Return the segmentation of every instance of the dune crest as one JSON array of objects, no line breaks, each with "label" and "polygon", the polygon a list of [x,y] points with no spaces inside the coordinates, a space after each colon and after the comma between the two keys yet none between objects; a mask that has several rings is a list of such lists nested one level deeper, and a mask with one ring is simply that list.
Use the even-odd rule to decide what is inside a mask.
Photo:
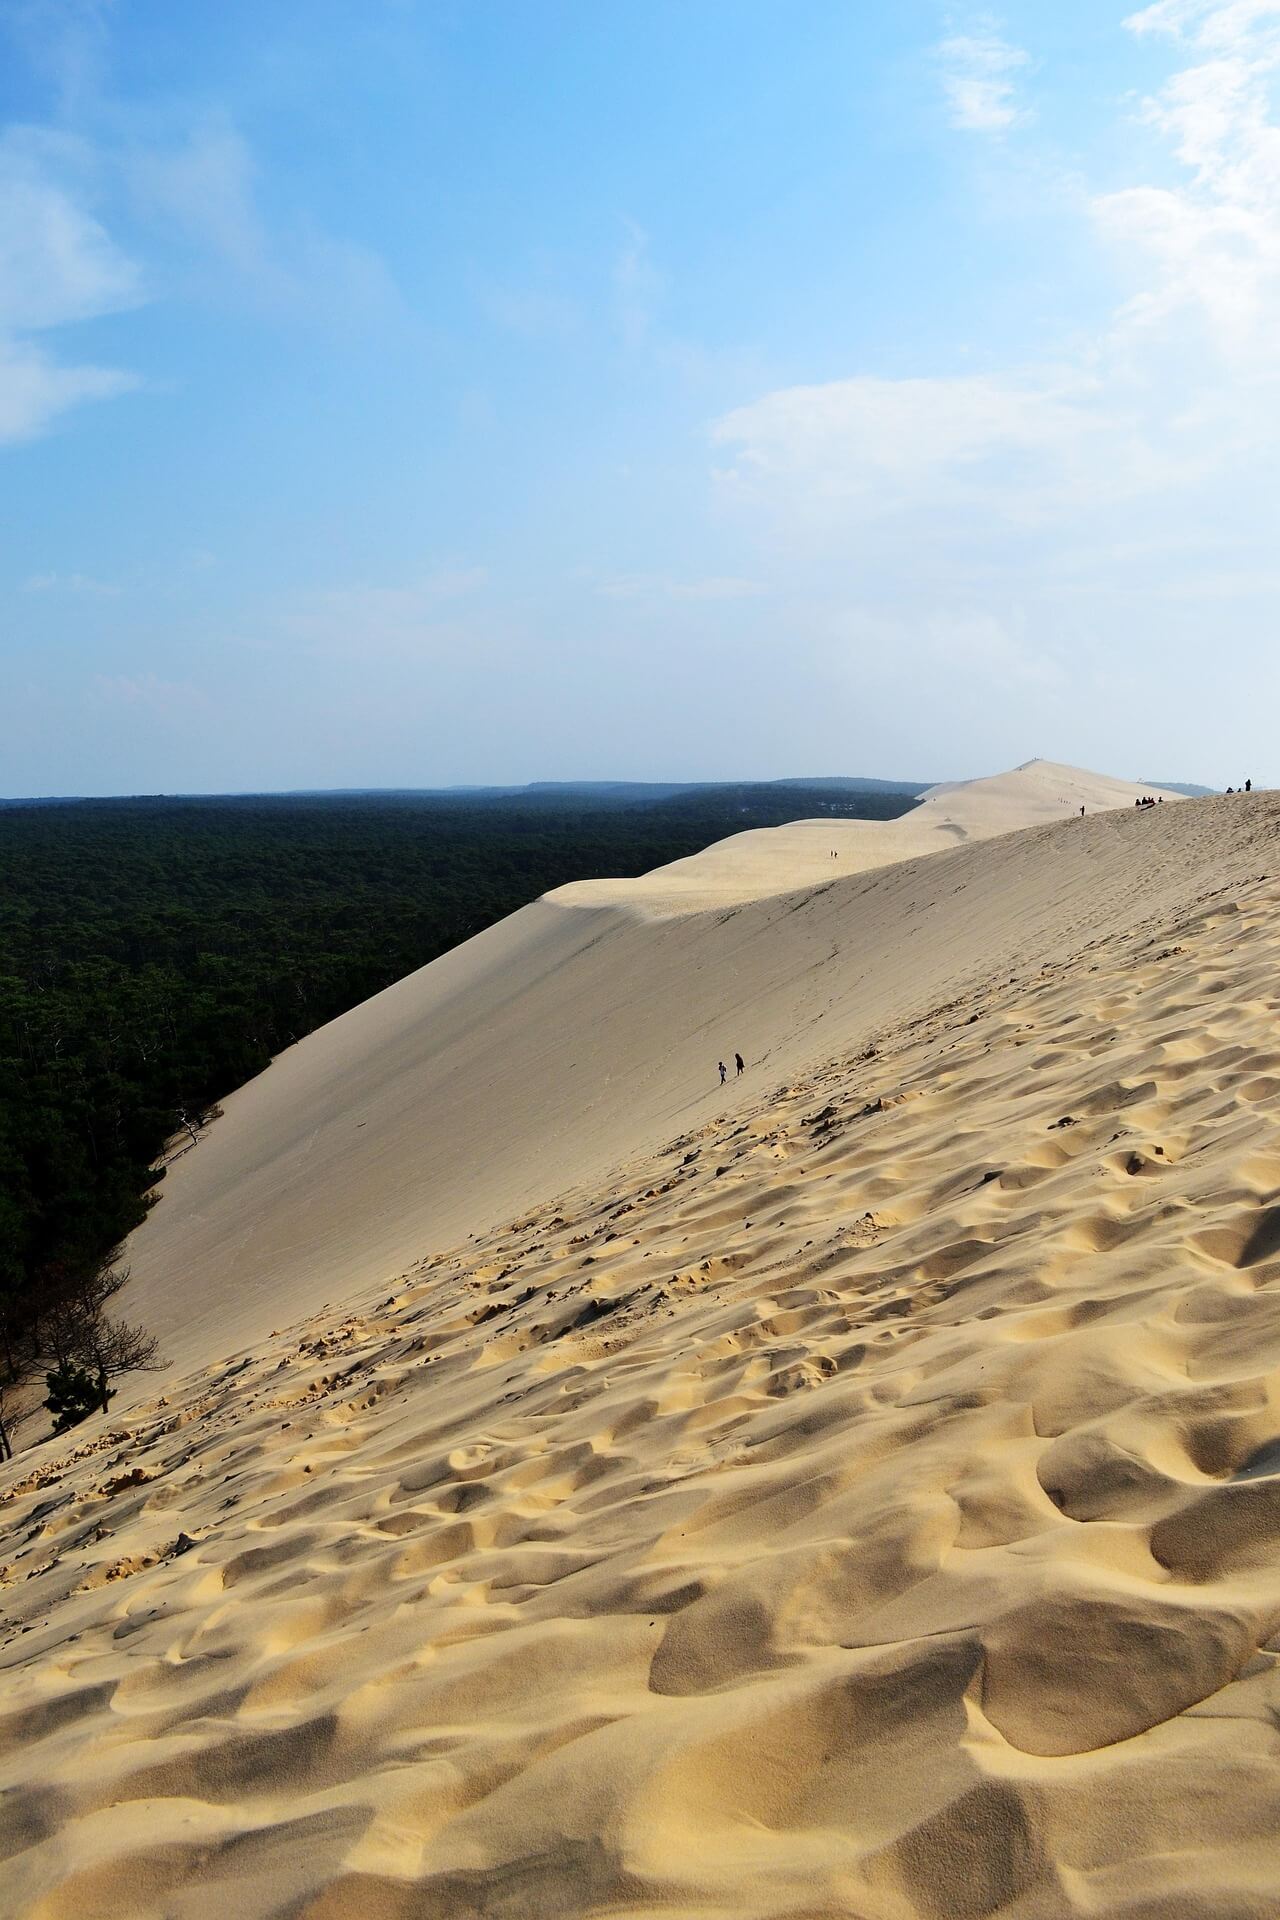
[{"label": "dune crest", "polygon": [[[1134,811],[1135,786],[1035,761],[1009,775],[935,790],[919,810],[894,823],[807,823],[740,837],[640,880],[580,883],[536,902],[300,1042],[224,1103],[225,1113],[198,1147],[171,1164],[155,1210],[125,1250],[133,1275],[128,1312],[152,1328],[179,1369],[210,1361],[362,1285],[393,1277],[426,1247],[451,1244],[553,1191],[609,1172],[718,1110],[717,1060],[740,1048],[759,1072],[779,1079],[1004,967],[1038,939],[1049,949],[1081,928],[1113,926],[1117,909],[1176,896],[1185,876],[1151,862],[1153,836],[1190,865],[1186,881],[1215,869],[1215,837],[1173,827],[1181,808]],[[716,878],[725,860],[737,871],[739,841],[751,842],[752,892]],[[863,858],[831,861],[829,842],[838,835]],[[1116,893],[1099,886],[1099,861],[1114,865]],[[806,882],[817,834],[819,883]]]},{"label": "dune crest", "polygon": [[912,811],[892,821],[818,819],[744,832],[632,881],[589,881],[560,889],[548,897],[569,904],[618,903],[659,915],[701,911],[734,900],[758,899],[881,867],[1068,817],[1127,808],[1145,794],[1168,803],[1183,798],[1172,791],[1138,785],[1048,761],[1034,759],[1005,774],[931,787]]},{"label": "dune crest", "polygon": [[[0,1760],[8,1910],[32,1920],[191,1920],[227,1906],[247,1920],[404,1920],[463,1915],[855,1915],[873,1920],[1274,1912],[1280,1601],[1280,1051],[1276,967],[1280,802],[1261,796],[1045,829],[929,861],[937,910],[982,880],[987,934],[1005,872],[1001,959],[953,994],[781,1081],[752,1070],[660,1148],[407,1268],[397,1282],[200,1373],[76,1445],[21,1460],[6,1480]],[[1093,917],[1065,937],[1032,884],[1047,868],[1076,911],[1075,858],[1088,863]],[[1143,899],[1154,826],[1175,877]],[[920,876],[879,876],[906,912]]]}]

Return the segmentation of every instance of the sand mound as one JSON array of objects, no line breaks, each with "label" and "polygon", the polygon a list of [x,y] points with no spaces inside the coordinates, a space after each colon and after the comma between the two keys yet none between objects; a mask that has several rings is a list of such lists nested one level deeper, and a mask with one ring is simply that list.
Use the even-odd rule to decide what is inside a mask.
[{"label": "sand mound", "polygon": [[[391,1278],[426,1247],[453,1243],[557,1189],[597,1177],[719,1111],[716,1061],[743,1050],[755,1073],[784,1077],[831,1053],[846,1036],[867,1038],[1035,951],[1060,951],[1078,929],[1110,927],[1133,900],[1154,905],[1217,867],[1219,833],[1209,803],[1135,812],[1133,787],[1037,762],[999,779],[936,790],[917,812],[889,825],[808,823],[744,837],[636,882],[585,882],[532,905],[299,1043],[230,1100],[206,1139],[171,1165],[156,1210],[126,1250],[134,1277],[128,1312],[151,1327],[179,1368],[211,1361],[362,1285]],[[736,879],[725,894],[719,863],[751,842],[751,899]],[[821,884],[806,886],[797,844],[821,835]],[[1056,823],[1002,845],[955,847],[1043,820]],[[861,850],[861,862],[830,860],[832,835]]]},{"label": "sand mound", "polygon": [[[167,1402],[20,1461],[4,1482],[0,1745],[5,1912],[38,1920],[190,1920],[230,1909],[242,1920],[422,1920],[426,1916],[858,1916],[863,1920],[1275,1913],[1280,1507],[1280,1059],[1276,973],[1280,803],[1261,796],[1051,826],[847,883],[756,925],[763,945],[808,916],[829,916],[808,987],[834,1036],[824,1061],[784,1079],[756,1070],[606,1182],[586,1179],[371,1294],[171,1388]],[[949,942],[968,983],[896,1020],[857,928],[895,911],[902,967]],[[868,994],[883,1016],[874,1052],[857,1024]]]}]

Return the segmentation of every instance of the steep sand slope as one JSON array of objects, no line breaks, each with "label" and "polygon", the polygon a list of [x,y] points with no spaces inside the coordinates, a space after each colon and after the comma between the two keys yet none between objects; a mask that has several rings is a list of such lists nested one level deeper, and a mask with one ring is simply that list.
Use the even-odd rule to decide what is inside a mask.
[{"label": "steep sand slope", "polygon": [[[1132,855],[1140,898],[1160,900],[1178,880],[1147,857],[1177,808],[1134,812],[1135,787],[1035,762],[999,779],[939,790],[915,815],[883,827],[817,824],[817,832],[910,864],[863,878],[822,854],[821,886],[797,896],[796,828],[753,836],[749,901],[739,875],[725,895],[720,848],[636,882],[595,882],[564,889],[507,920],[298,1044],[231,1099],[207,1138],[171,1166],[155,1213],[130,1243],[130,1314],[155,1330],[174,1365],[192,1366],[249,1342],[363,1283],[396,1273],[427,1246],[451,1243],[557,1188],[595,1175],[718,1111],[717,1060],[740,1048],[757,1072],[790,1073],[822,1051],[952,992],[1033,941],[1062,942],[1075,924],[1104,924],[1129,887],[1094,883],[1116,833]],[[920,857],[1030,821],[1076,813],[1083,802],[1096,811],[1045,842],[1032,835],[1003,851],[966,849],[961,866]]]},{"label": "steep sand slope", "polygon": [[[17,1920],[456,1920],[457,1915],[925,1920],[1275,1916],[1280,1782],[1280,801],[1257,795],[1038,830],[858,881],[842,937],[897,905],[903,966],[917,948],[951,942],[968,983],[863,1044],[857,946],[813,970],[808,1018],[833,1032],[826,1062],[782,1083],[757,1070],[649,1156],[408,1272],[401,1283],[172,1390],[168,1404],[20,1462],[4,1479],[0,1758],[3,1911]],[[838,916],[834,892],[790,913]]]}]

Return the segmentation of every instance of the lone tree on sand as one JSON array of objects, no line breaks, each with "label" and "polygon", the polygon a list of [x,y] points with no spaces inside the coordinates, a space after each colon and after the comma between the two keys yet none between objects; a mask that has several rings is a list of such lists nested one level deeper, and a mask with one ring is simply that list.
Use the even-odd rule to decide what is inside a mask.
[{"label": "lone tree on sand", "polygon": [[14,1426],[34,1404],[22,1391],[43,1372],[48,1393],[43,1404],[54,1418],[54,1432],[62,1432],[98,1411],[106,1411],[115,1391],[109,1382],[124,1372],[159,1365],[157,1343],[142,1327],[112,1317],[106,1309],[128,1280],[128,1268],[107,1266],[87,1273],[51,1267],[21,1291],[11,1287],[0,1295],[0,1460],[12,1458]]},{"label": "lone tree on sand", "polygon": [[159,1365],[157,1342],[140,1327],[108,1316],[107,1303],[123,1288],[130,1274],[127,1268],[106,1267],[95,1274],[63,1283],[47,1314],[50,1342],[58,1366],[46,1376],[50,1392],[44,1404],[55,1417],[55,1431],[62,1431],[99,1410],[105,1412],[114,1393],[108,1382],[121,1373]]}]

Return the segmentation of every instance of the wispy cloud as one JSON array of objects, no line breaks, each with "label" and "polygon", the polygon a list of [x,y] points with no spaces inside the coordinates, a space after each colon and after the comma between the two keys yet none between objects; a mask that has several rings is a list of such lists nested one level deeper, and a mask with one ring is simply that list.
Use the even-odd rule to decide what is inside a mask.
[{"label": "wispy cloud", "polygon": [[[1162,654],[1181,691],[1208,680],[1214,650],[1204,644],[1207,581],[1242,649],[1261,663],[1271,595],[1257,555],[1269,551],[1274,447],[1280,435],[1280,375],[1273,346],[1280,323],[1280,0],[1166,0],[1125,23],[1168,57],[1165,77],[1137,108],[1164,151],[1122,186],[1071,197],[1110,245],[1118,282],[1108,312],[1055,357],[997,363],[976,374],[926,366],[901,378],[873,372],[763,392],[710,423],[718,497],[770,559],[770,579],[790,627],[830,636],[830,659],[860,685],[900,686],[906,670],[946,701],[987,682],[1024,690],[1028,713],[1054,684],[1106,686],[1134,670],[1132,640],[1157,606]],[[1009,97],[977,96],[977,118],[998,126]],[[1015,73],[992,54],[987,78]]]},{"label": "wispy cloud", "polygon": [[624,345],[633,351],[649,343],[655,314],[665,281],[652,260],[649,234],[633,220],[627,220],[624,241],[614,260],[613,281],[616,315]]},{"label": "wispy cloud", "polygon": [[22,592],[29,594],[43,594],[62,593],[95,597],[115,597],[122,591],[117,585],[75,572],[65,573],[47,572],[29,576],[22,582]]},{"label": "wispy cloud", "polygon": [[1237,49],[1267,23],[1280,24],[1280,0],[1157,0],[1126,18],[1125,25],[1135,33],[1168,33],[1180,37],[1195,36],[1206,49],[1229,52]]},{"label": "wispy cloud", "polygon": [[[722,416],[712,427],[713,442],[731,455],[718,474],[721,490],[834,522],[958,505],[1015,525],[1046,516],[1166,498],[1269,446],[1280,427],[1280,380],[1273,359],[1280,317],[1280,0],[1163,0],[1126,20],[1133,34],[1167,37],[1178,59],[1166,82],[1139,106],[1183,176],[1170,185],[1138,181],[1086,201],[1132,289],[1101,327],[1060,364],[889,379],[867,375],[773,391]],[[980,34],[946,41],[944,51],[969,74],[999,78],[1025,62],[984,23]]]},{"label": "wispy cloud", "polygon": [[834,677],[865,693],[868,685],[868,662],[893,662],[896,674],[904,667],[929,687],[935,697],[964,686],[1000,684],[1042,693],[1065,686],[1070,678],[1061,661],[1046,652],[1039,636],[1029,631],[1026,618],[1017,612],[958,612],[950,609],[892,618],[872,608],[857,605],[826,622],[819,637]]},{"label": "wispy cloud", "polygon": [[9,129],[0,139],[0,442],[28,439],[46,430],[62,414],[83,401],[112,397],[140,384],[128,370],[63,362],[38,336],[135,305],[143,298],[142,276],[133,262],[116,246],[88,204],[83,151],[78,142],[30,129]]},{"label": "wispy cloud", "polygon": [[109,55],[111,0],[10,0],[0,17],[0,27],[12,38],[34,70],[52,86],[57,98],[61,118],[69,119],[98,94]]},{"label": "wispy cloud", "polygon": [[48,430],[58,417],[85,401],[111,398],[137,387],[141,382],[125,371],[89,365],[64,365],[35,344],[0,338],[0,444],[33,439]]},{"label": "wispy cloud", "polygon": [[689,579],[646,573],[613,573],[592,576],[595,591],[603,598],[621,601],[641,601],[659,599],[689,602],[717,602],[757,598],[768,590],[763,582],[736,576],[711,576]]},{"label": "wispy cloud", "polygon": [[455,644],[457,609],[480,593],[488,580],[484,568],[452,563],[441,566],[409,585],[359,584],[298,596],[278,609],[273,620],[277,630],[312,653],[329,657],[417,659]]},{"label": "wispy cloud", "polygon": [[801,504],[807,513],[835,522],[852,514],[868,522],[927,506],[966,504],[975,513],[995,508],[1023,524],[1059,513],[1075,498],[1117,500],[1174,480],[1179,469],[1168,448],[1155,455],[1128,414],[1087,369],[1064,367],[995,375],[886,379],[867,376],[775,391],[720,418],[712,427],[712,441],[732,454],[717,476],[722,490],[741,499]]},{"label": "wispy cloud", "polygon": [[[380,254],[308,220],[264,215],[253,149],[226,116],[193,117],[176,101],[122,112],[108,85],[112,8],[110,0],[15,0],[0,28],[57,96],[58,114],[49,123],[0,126],[0,443],[37,437],[78,404],[130,392],[144,383],[132,369],[71,362],[47,336],[55,330],[138,306],[160,290],[248,304],[295,325],[361,330],[403,312],[399,293]],[[149,272],[119,244],[108,227],[125,222],[150,259]],[[182,122],[190,123],[179,139],[157,131]]]},{"label": "wispy cloud", "polygon": [[489,286],[481,289],[477,296],[479,304],[491,320],[505,331],[533,340],[564,340],[579,330],[582,318],[579,308],[573,301],[551,287],[535,285]]},{"label": "wispy cloud", "polygon": [[401,298],[384,260],[372,249],[307,223],[272,221],[263,213],[255,157],[248,140],[228,118],[213,115],[197,123],[178,144],[134,146],[121,162],[139,213],[188,247],[192,271],[203,292],[222,298],[236,294],[266,311],[309,324],[363,326],[399,314]]},{"label": "wispy cloud", "polygon": [[961,130],[982,133],[1002,133],[1030,119],[1029,111],[1019,102],[1016,81],[1029,64],[1029,54],[1005,40],[994,21],[985,15],[969,31],[951,35],[936,48],[951,124]]},{"label": "wispy cloud", "polygon": [[30,129],[11,129],[0,141],[0,328],[8,332],[41,330],[91,318],[138,304],[143,297],[142,277],[136,265],[116,245],[85,202],[87,154],[80,142]]},{"label": "wispy cloud", "polygon": [[1280,0],[1161,0],[1125,21],[1135,36],[1168,36],[1185,57],[1162,88],[1142,102],[1142,115],[1165,139],[1189,177],[1174,186],[1140,183],[1096,197],[1093,208],[1101,227],[1147,274],[1122,315],[1127,324],[1149,331],[1185,314],[1205,325],[1216,347],[1239,359],[1271,362],[1276,325],[1280,322],[1280,131],[1276,111],[1277,80],[1280,75]]},{"label": "wispy cloud", "polygon": [[90,686],[91,697],[96,703],[141,711],[170,723],[205,712],[210,703],[207,691],[191,682],[167,680],[151,672],[129,675],[94,675]]}]

